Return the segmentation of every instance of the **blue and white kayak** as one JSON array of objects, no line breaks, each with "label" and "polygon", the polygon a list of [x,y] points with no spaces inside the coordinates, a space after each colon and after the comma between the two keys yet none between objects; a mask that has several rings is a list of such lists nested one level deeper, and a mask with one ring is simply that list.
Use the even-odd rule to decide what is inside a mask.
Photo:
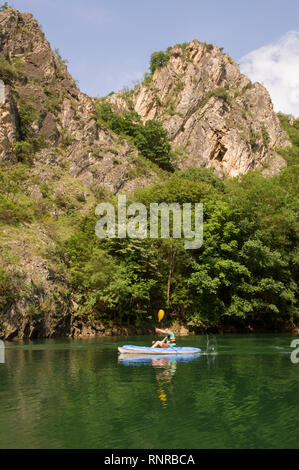
[{"label": "blue and white kayak", "polygon": [[169,355],[192,354],[197,354],[201,353],[201,348],[185,347],[176,347],[162,348],[158,347],[156,348],[140,346],[130,345],[125,345],[121,347],[118,347],[118,351],[122,354],[136,354],[141,355],[139,354],[152,355]]}]

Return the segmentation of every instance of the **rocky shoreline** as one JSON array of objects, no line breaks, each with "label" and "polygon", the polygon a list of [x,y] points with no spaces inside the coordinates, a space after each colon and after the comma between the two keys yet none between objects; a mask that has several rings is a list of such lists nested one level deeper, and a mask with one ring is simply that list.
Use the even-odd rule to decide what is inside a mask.
[{"label": "rocky shoreline", "polygon": [[[135,326],[133,325],[113,325],[112,323],[106,324],[99,320],[95,320],[86,322],[73,316],[69,315],[56,323],[51,318],[46,321],[42,318],[40,322],[33,321],[29,318],[14,318],[19,321],[14,324],[2,323],[0,331],[0,339],[11,341],[21,341],[25,339],[58,338],[88,338],[118,336],[129,336],[150,335],[154,335],[154,325]],[[176,321],[169,326],[177,336],[185,336],[199,334],[255,334],[282,333],[299,334],[299,326],[291,322],[282,323],[274,327],[268,327],[264,325],[255,326],[249,325],[241,325],[225,324],[209,328],[203,327],[197,327],[181,324]]]}]

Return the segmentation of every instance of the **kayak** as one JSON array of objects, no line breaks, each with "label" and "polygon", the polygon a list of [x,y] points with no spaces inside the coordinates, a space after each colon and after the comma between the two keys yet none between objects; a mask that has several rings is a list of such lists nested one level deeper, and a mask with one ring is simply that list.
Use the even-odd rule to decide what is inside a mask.
[{"label": "kayak", "polygon": [[158,347],[156,348],[140,346],[130,345],[125,345],[121,347],[118,347],[118,351],[122,354],[136,354],[141,355],[139,354],[152,355],[169,355],[192,354],[197,354],[201,353],[201,348],[185,347],[176,347],[162,348]]}]

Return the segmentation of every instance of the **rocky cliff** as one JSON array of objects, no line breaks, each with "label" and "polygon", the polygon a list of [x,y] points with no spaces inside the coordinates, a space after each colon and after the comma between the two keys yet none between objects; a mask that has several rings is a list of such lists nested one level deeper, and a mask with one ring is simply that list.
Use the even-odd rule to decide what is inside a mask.
[{"label": "rocky cliff", "polygon": [[92,99],[80,91],[67,70],[65,62],[60,56],[59,51],[53,52],[38,23],[31,13],[21,13],[13,8],[0,12],[0,75],[4,99],[0,107],[0,161],[4,164],[14,164],[19,160],[33,159],[36,173],[44,174],[47,179],[54,170],[68,166],[68,177],[77,179],[89,188],[105,188],[114,193],[124,188],[131,190],[134,186],[128,173],[133,164],[136,153],[127,142],[116,137],[96,122],[94,103]]},{"label": "rocky cliff", "polygon": [[[0,217],[1,228],[0,245],[0,337],[5,338],[78,334],[85,326],[74,321],[77,306],[74,301],[61,243],[72,233],[81,217],[92,211],[98,201],[109,195],[134,189],[168,177],[166,172],[140,155],[131,140],[114,133],[97,118],[96,106],[98,101],[81,92],[67,70],[66,64],[57,51],[53,52],[38,23],[31,13],[24,13],[10,8],[0,12],[0,179],[2,195]],[[133,91],[116,93],[107,98],[116,113],[132,110],[138,113],[143,122],[153,119],[162,123],[168,134],[172,147],[172,161],[174,168],[183,169],[192,166],[214,167],[222,175],[233,176],[261,166],[268,160],[271,172],[278,171],[284,160],[276,154],[275,149],[289,144],[273,110],[269,93],[259,84],[252,84],[248,78],[241,74],[235,61],[219,49],[194,40],[191,44],[169,48],[164,61]],[[103,333],[103,327],[96,323],[89,331]]]},{"label": "rocky cliff", "polygon": [[161,57],[161,66],[157,66],[152,74],[147,76],[144,82],[136,87],[128,102],[120,92],[108,98],[117,111],[133,108],[141,117],[144,122],[151,119],[159,120],[167,130],[177,157],[177,166],[182,169],[192,166],[199,167],[214,167],[221,174],[228,176],[235,176],[241,173],[246,173],[249,169],[261,167],[267,160],[275,171],[286,163],[275,153],[275,148],[288,145],[288,140],[274,111],[270,96],[266,89],[259,83],[252,83],[249,78],[240,73],[238,64],[229,56],[216,47],[195,40],[190,43],[169,48]]}]

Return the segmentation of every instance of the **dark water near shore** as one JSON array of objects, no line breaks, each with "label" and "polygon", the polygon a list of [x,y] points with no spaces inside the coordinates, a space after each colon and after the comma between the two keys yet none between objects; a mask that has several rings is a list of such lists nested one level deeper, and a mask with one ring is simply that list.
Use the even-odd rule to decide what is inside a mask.
[{"label": "dark water near shore", "polygon": [[[210,337],[209,347],[213,343],[218,355],[203,355],[187,361],[167,357],[152,359],[122,359],[117,352],[117,346],[125,344],[150,345],[151,337],[84,339],[75,340],[67,339],[42,340],[20,343],[6,343],[4,364],[0,364],[0,448],[42,448],[163,449],[240,448],[299,448],[299,365],[290,361],[292,335],[231,335]],[[179,339],[179,345],[201,347],[205,352],[207,345],[207,336],[192,336]]]}]

